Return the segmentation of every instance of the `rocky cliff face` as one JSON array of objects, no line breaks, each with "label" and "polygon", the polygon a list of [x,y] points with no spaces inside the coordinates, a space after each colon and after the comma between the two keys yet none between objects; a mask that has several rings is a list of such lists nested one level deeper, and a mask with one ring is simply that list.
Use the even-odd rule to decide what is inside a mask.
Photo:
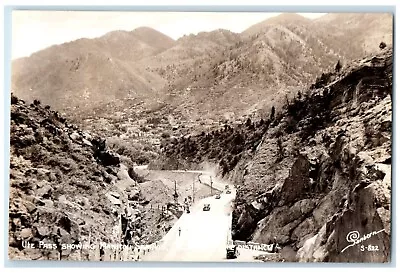
[{"label": "rocky cliff face", "polygon": [[[236,168],[236,176],[239,187],[233,219],[233,238],[264,243],[270,243],[275,240],[287,250],[281,253],[294,253],[286,256],[286,260],[332,262],[386,262],[390,260],[391,179],[392,75],[392,51],[388,50],[372,58],[366,59],[343,70],[339,73],[329,74],[305,93],[301,93],[284,107],[283,113],[276,115],[251,161],[241,162]],[[361,239],[360,243],[344,249],[356,239]],[[368,245],[374,247],[376,251],[368,249]],[[370,237],[363,241],[363,234]]]},{"label": "rocky cliff face", "polygon": [[[138,185],[130,176],[128,170],[117,155],[108,151],[103,141],[69,124],[55,111],[43,106],[37,100],[29,106],[12,95],[11,110],[11,126],[9,224],[9,255],[10,259],[91,260],[111,260],[120,259],[120,252],[99,247],[100,242],[126,245],[141,244],[145,239],[144,205],[149,202],[144,199]],[[94,244],[94,249],[62,249],[63,244],[76,246]]]}]

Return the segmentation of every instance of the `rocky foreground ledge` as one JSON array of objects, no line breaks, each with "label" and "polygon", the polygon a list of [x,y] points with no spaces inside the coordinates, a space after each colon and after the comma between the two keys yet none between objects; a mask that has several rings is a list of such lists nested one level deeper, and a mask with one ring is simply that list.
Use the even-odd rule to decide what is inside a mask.
[{"label": "rocky foreground ledge", "polygon": [[107,150],[104,140],[89,134],[68,123],[58,112],[51,110],[49,106],[42,106],[38,100],[29,105],[12,95],[11,109],[10,154],[9,242],[9,259],[36,260],[40,259],[63,260],[108,260],[119,259],[114,250],[101,249],[97,246],[93,249],[83,247],[82,249],[63,249],[62,245],[89,245],[97,243],[132,245],[142,243],[145,226],[143,216],[144,207],[148,201],[144,200],[137,182],[132,179],[129,168],[122,164],[119,155]]}]

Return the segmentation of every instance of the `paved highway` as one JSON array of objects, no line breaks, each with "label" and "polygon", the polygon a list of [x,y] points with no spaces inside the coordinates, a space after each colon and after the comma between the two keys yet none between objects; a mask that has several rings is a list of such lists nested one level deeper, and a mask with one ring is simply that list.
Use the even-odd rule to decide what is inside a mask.
[{"label": "paved highway", "polygon": [[[222,193],[220,199],[216,199],[215,196],[210,197],[197,201],[190,209],[191,213],[184,213],[167,234],[163,238],[157,248],[143,257],[141,261],[205,261],[209,262],[222,261],[254,261],[253,256],[262,252],[251,250],[240,249],[240,254],[238,259],[230,260],[226,260],[226,246],[231,240],[230,230],[232,219],[232,202],[235,197],[236,192],[231,185],[231,194]],[[213,187],[223,190],[225,185],[214,181]],[[203,205],[207,203],[211,205],[210,211],[203,211]],[[208,184],[207,176],[204,176],[203,182]]]}]

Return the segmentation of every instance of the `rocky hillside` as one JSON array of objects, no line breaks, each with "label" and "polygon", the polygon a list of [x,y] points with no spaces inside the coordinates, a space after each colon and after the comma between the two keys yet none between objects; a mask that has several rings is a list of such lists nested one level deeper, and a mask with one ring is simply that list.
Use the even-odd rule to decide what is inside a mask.
[{"label": "rocky hillside", "polygon": [[[182,37],[175,41],[156,31],[148,28],[140,28],[133,31],[114,31],[96,39],[82,39],[43,50],[28,57],[13,61],[12,87],[15,93],[25,99],[39,99],[58,110],[67,111],[68,115],[80,118],[88,114],[104,117],[115,112],[124,112],[141,102],[144,111],[153,107],[154,103],[165,103],[170,110],[168,114],[185,117],[185,121],[193,121],[202,118],[217,120],[227,117],[233,119],[246,115],[257,116],[265,109],[284,102],[286,93],[292,94],[312,83],[321,72],[331,69],[339,60],[344,64],[362,56],[379,51],[379,43],[383,41],[388,45],[392,45],[392,14],[328,14],[316,20],[310,20],[295,14],[283,14],[255,25],[240,34],[221,29]],[[105,106],[115,104],[118,108]]]},{"label": "rocky hillside", "polygon": [[[356,61],[345,67],[322,74],[309,88],[288,98],[281,110],[272,109],[268,119],[256,121],[250,119],[236,124],[224,124],[218,129],[166,141],[162,145],[165,165],[175,168],[199,166],[201,162],[212,162],[219,165],[221,175],[230,177],[239,186],[233,216],[233,239],[269,244],[276,240],[283,248],[281,255],[287,261],[368,262],[384,262],[389,260],[390,254],[391,187],[392,69],[392,49],[386,49],[378,55]],[[350,248],[341,253],[348,243],[345,236],[353,230],[362,235],[375,231],[384,231],[367,241],[376,247],[380,250],[363,253],[359,246]]]},{"label": "rocky hillside", "polygon": [[332,13],[321,17],[313,21],[313,25],[316,26],[316,31],[318,31],[322,41],[326,44],[329,44],[333,51],[337,52],[342,58],[352,60],[359,58],[362,58],[366,55],[372,53],[376,53],[380,50],[375,46],[383,41],[388,45],[393,45],[393,15],[389,13]]},{"label": "rocky hillside", "polygon": [[[142,181],[132,168],[127,168],[133,164],[129,159],[109,151],[104,140],[88,133],[71,124],[56,111],[51,110],[49,106],[43,106],[36,100],[30,105],[12,95],[11,107],[10,150],[9,246],[9,258],[14,259],[87,260],[110,260],[119,259],[123,253],[99,247],[100,243],[132,245],[150,243],[162,236],[167,231],[160,228],[168,225],[169,218],[163,218],[164,214],[155,214],[150,207],[146,187],[142,188],[138,183]],[[62,244],[83,245],[93,244],[95,248],[79,250],[62,249]],[[36,247],[30,248],[28,243]]]},{"label": "rocky hillside", "polygon": [[168,81],[170,86],[176,85],[175,81],[180,81],[184,79],[191,81],[196,81],[199,76],[203,74],[211,67],[208,66],[212,63],[215,56],[219,56],[226,48],[235,44],[240,40],[240,35],[223,29],[219,29],[211,32],[201,32],[195,35],[194,34],[186,35],[178,39],[172,47],[156,55],[141,60],[141,64],[149,71],[155,72]]},{"label": "rocky hillside", "polygon": [[[282,252],[286,260],[316,262],[386,262],[390,260],[391,178],[392,82],[392,51],[388,50],[378,55],[361,61],[337,73],[331,73],[318,83],[318,89],[314,85],[304,93],[300,93],[278,113],[266,132],[260,145],[251,160],[241,161],[232,174],[239,186],[233,220],[233,239],[248,240],[263,243],[270,243],[275,240],[284,247]],[[365,245],[376,246],[377,251],[362,251],[359,244],[342,251],[349,243],[347,235],[353,231],[357,231],[361,237],[371,232],[384,230],[366,241]]]},{"label": "rocky hillside", "polygon": [[282,14],[255,25],[246,30],[237,37],[235,43],[228,45],[219,53],[211,50],[208,55],[213,53],[211,60],[206,58],[201,59],[192,67],[181,67],[187,74],[181,77],[167,88],[166,93],[171,95],[170,103],[176,106],[176,112],[188,112],[193,119],[201,117],[220,119],[230,117],[238,118],[245,115],[258,116],[265,108],[269,109],[274,105],[283,105],[286,95],[291,95],[311,84],[321,73],[332,69],[340,59],[341,64],[349,63],[355,59],[379,52],[379,43],[383,41],[388,45],[392,45],[392,16],[388,14],[330,14],[327,18],[321,17],[318,21],[310,20],[295,14]]},{"label": "rocky hillside", "polygon": [[211,162],[218,165],[221,170],[222,177],[232,171],[241,159],[254,152],[261,141],[263,135],[268,128],[270,121],[266,121],[262,120],[252,122],[250,118],[242,123],[234,124],[220,124],[216,129],[208,131],[204,131],[198,134],[193,133],[188,136],[175,137],[163,140],[161,144],[162,153],[165,157],[161,157],[159,167],[166,169],[198,169],[203,162]]},{"label": "rocky hillside", "polygon": [[71,115],[82,111],[90,111],[95,107],[116,100],[130,98],[153,97],[165,84],[165,80],[156,74],[147,72],[142,66],[136,65],[140,59],[160,53],[173,45],[175,41],[161,33],[149,28],[140,28],[133,31],[114,31],[95,39],[81,39],[60,45],[56,45],[33,54],[29,57],[18,59],[12,62],[12,88],[16,94],[23,99],[29,100],[38,99],[58,110],[66,111]]}]

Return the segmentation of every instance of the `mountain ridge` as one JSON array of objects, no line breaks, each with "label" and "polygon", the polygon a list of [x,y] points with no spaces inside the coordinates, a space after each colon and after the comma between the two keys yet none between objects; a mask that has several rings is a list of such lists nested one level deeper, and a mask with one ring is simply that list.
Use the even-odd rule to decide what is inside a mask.
[{"label": "mountain ridge", "polygon": [[[132,99],[142,100],[151,104],[155,101],[164,101],[176,109],[176,114],[185,108],[197,110],[192,112],[194,119],[209,112],[211,119],[216,108],[217,119],[236,111],[238,116],[257,113],[271,107],[268,98],[284,102],[285,90],[290,90],[289,95],[313,82],[320,72],[330,70],[339,60],[344,63],[378,50],[377,36],[368,40],[369,34],[382,32],[386,42],[390,46],[391,28],[389,15],[329,14],[313,20],[308,19],[296,14],[282,14],[254,25],[253,29],[259,29],[256,35],[242,35],[251,32],[251,27],[240,34],[221,29],[183,36],[175,41],[160,32],[147,27],[138,28],[132,31],[114,31],[95,39],[81,39],[61,45],[36,53],[29,58],[14,61],[12,67],[12,88],[17,95],[27,100],[40,99],[60,110],[75,114],[78,106],[81,114],[115,100],[128,101]],[[347,23],[356,20],[366,21],[373,20],[370,31],[361,31],[363,23],[358,23],[348,35],[343,31],[348,28]],[[207,106],[224,102],[232,103],[221,107]],[[324,20],[334,24],[330,27],[323,24]],[[377,23],[382,16],[382,23]],[[204,109],[194,109],[198,106]]]}]

